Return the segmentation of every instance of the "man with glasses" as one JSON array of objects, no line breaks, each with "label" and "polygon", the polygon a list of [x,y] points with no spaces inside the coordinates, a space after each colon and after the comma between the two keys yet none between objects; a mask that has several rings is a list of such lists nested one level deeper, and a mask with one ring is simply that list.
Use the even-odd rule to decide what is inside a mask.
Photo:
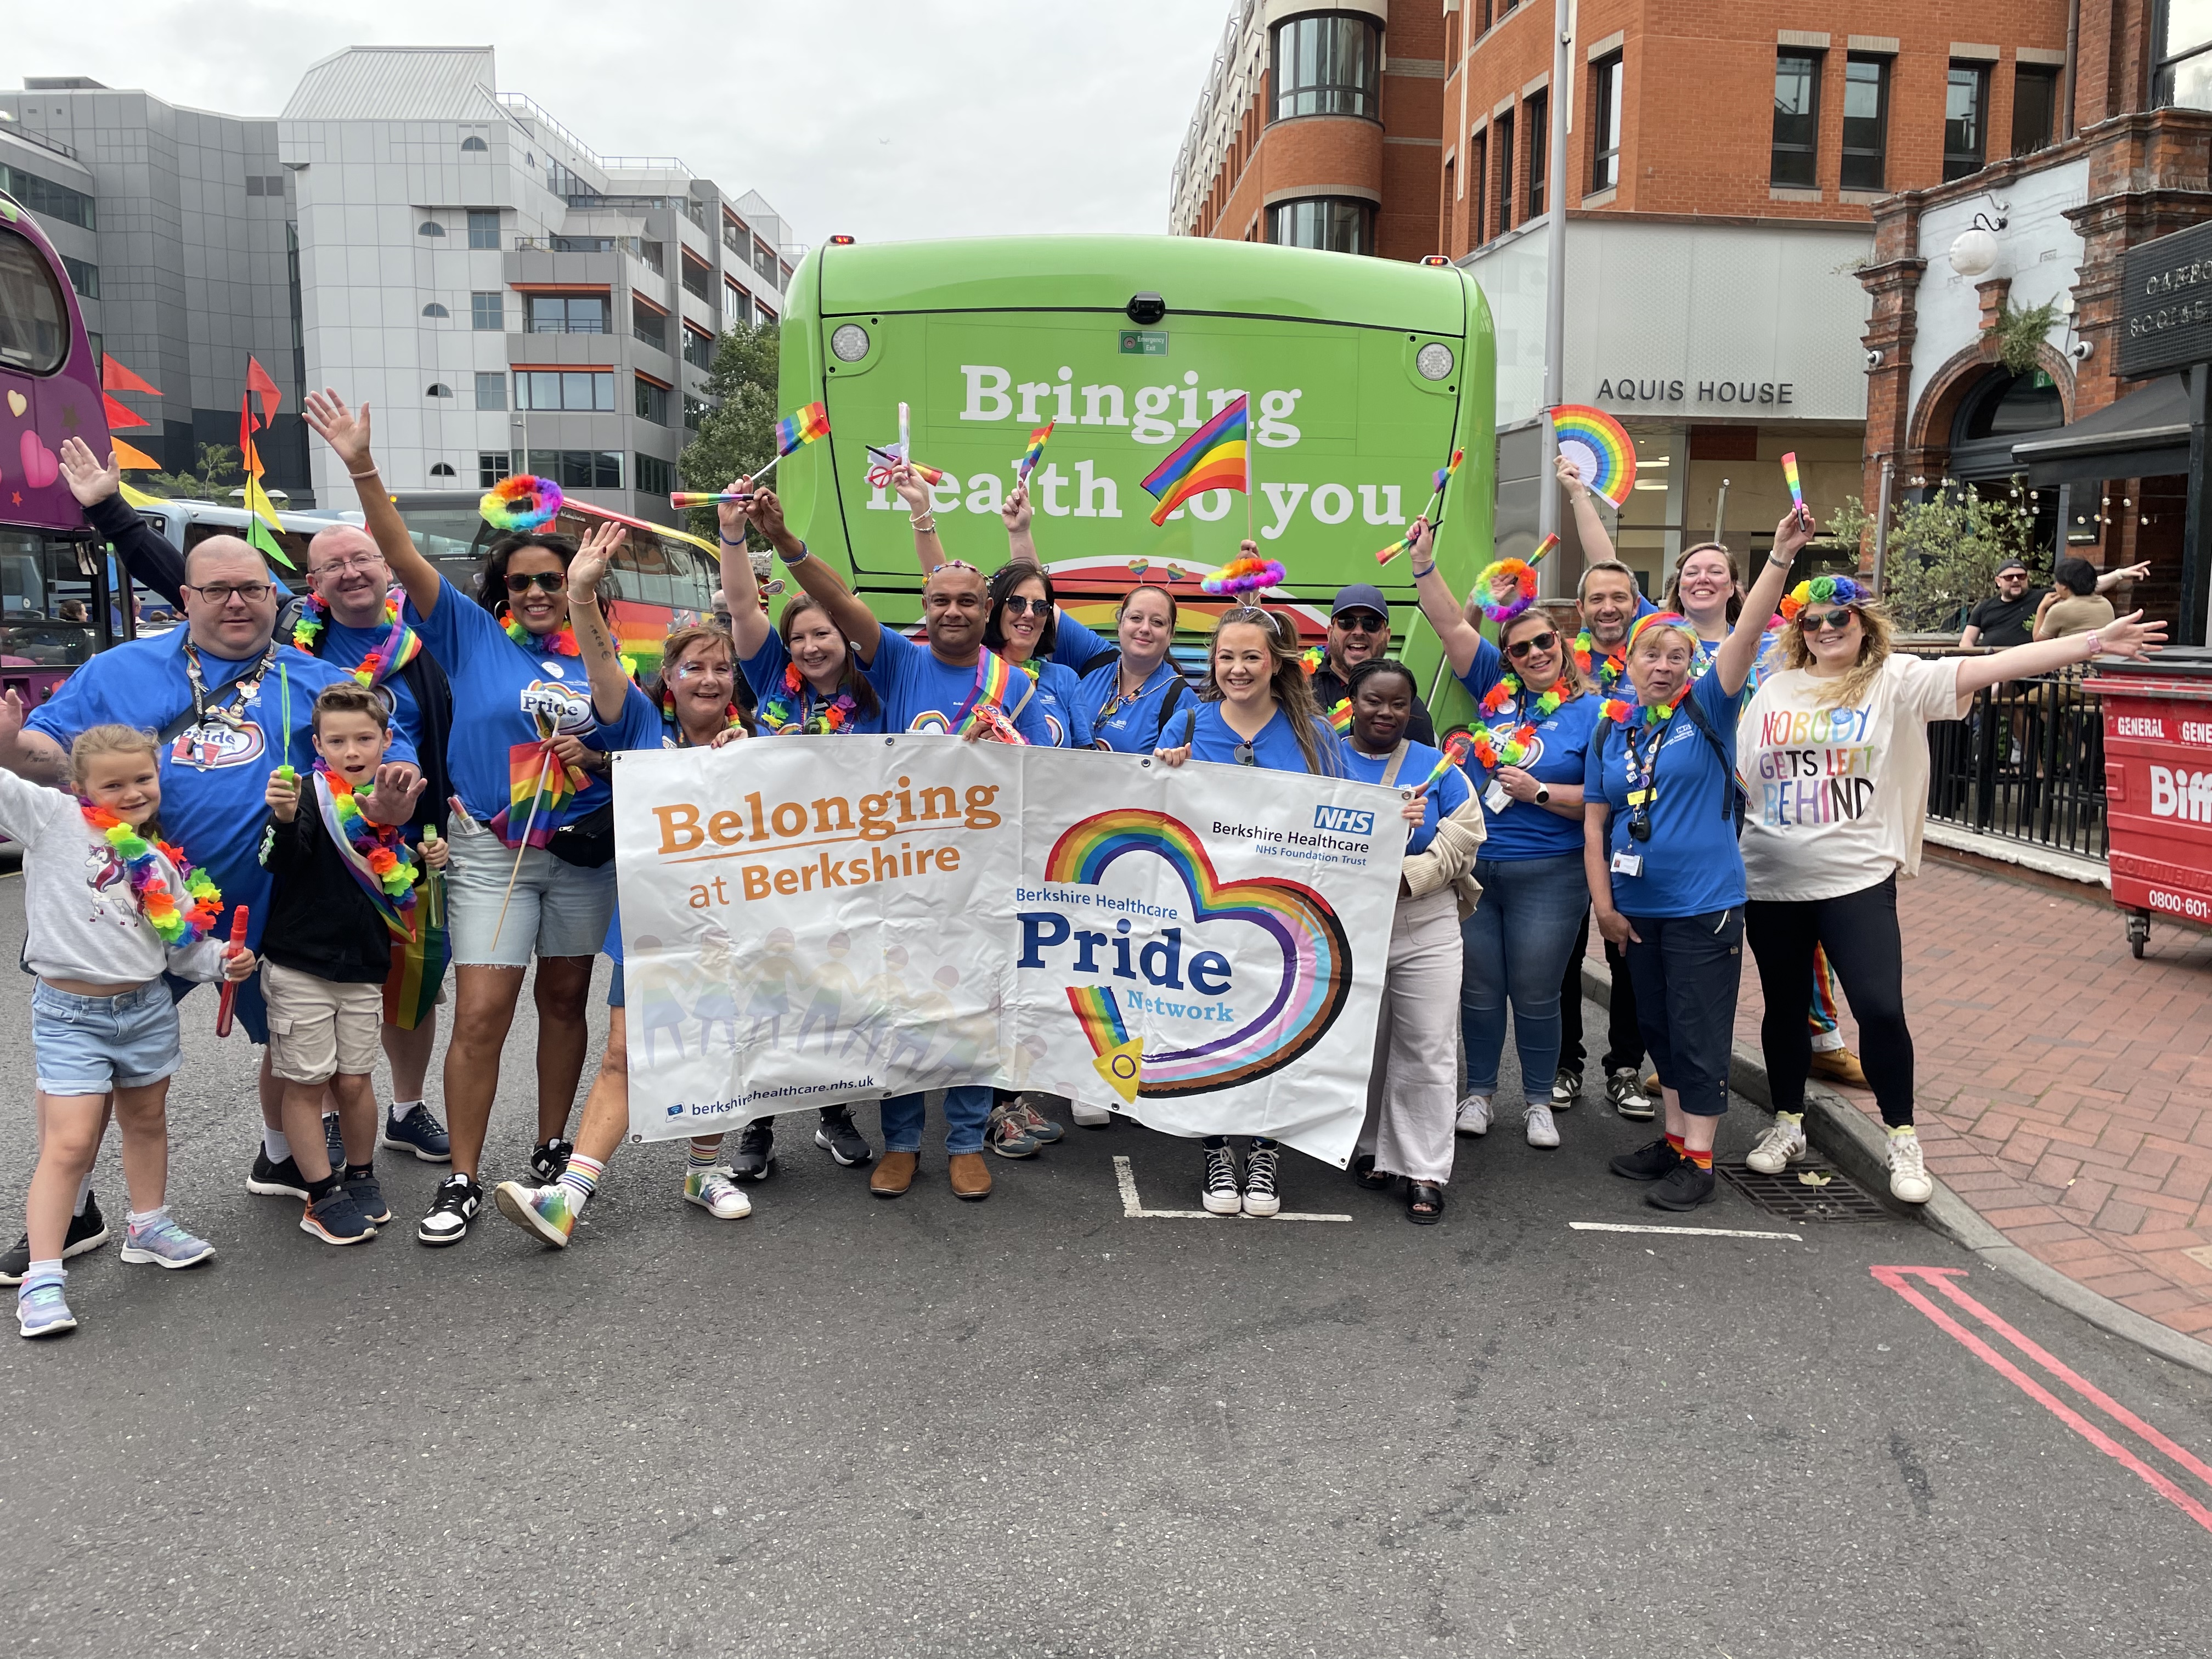
[{"label": "man with glasses", "polygon": [[[257,856],[269,774],[281,763],[305,769],[314,762],[312,714],[318,693],[351,677],[275,638],[279,596],[261,554],[239,538],[219,534],[196,545],[182,560],[180,590],[186,625],[157,638],[122,643],[79,667],[19,730],[12,714],[0,716],[0,764],[48,787],[68,787],[68,746],[80,732],[110,721],[153,729],[161,742],[162,829],[221,889],[225,907],[250,906],[247,945],[257,950],[271,884]],[[259,1085],[265,1133],[252,1181],[301,1186],[281,1128],[281,1090],[268,1068],[266,1011],[257,977],[240,985],[234,1013],[253,1042],[264,1047]],[[407,823],[422,787],[411,745],[396,738],[363,811],[374,822]],[[172,994],[181,998],[191,987],[173,979]]]},{"label": "man with glasses", "polygon": [[[2024,559],[2015,556],[2002,560],[1995,575],[1996,595],[1977,603],[1969,614],[1960,642],[1965,647],[2008,648],[2030,643],[2039,605],[2050,589],[2032,585],[2030,568]],[[2148,561],[2100,574],[2095,591],[2101,595],[2122,583],[2144,580],[2151,571]]]},{"label": "man with glasses", "polygon": [[[1349,674],[1359,663],[1389,654],[1390,627],[1388,603],[1378,586],[1359,582],[1341,588],[1333,605],[1325,647],[1318,663],[1309,653],[1311,687],[1318,710],[1325,719],[1348,696]],[[1417,691],[1403,736],[1413,742],[1436,746],[1437,740],[1431,716]]]}]

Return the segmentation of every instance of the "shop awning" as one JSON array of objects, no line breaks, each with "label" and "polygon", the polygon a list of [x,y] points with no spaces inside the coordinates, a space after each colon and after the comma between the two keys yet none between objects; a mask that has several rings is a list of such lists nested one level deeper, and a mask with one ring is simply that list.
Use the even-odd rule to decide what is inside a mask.
[{"label": "shop awning", "polygon": [[2113,403],[2052,433],[2029,435],[2013,446],[2014,460],[2026,469],[2030,486],[2094,483],[2110,479],[2183,475],[2188,471],[2190,426],[2187,387],[2182,375],[2169,375],[2150,382]]}]

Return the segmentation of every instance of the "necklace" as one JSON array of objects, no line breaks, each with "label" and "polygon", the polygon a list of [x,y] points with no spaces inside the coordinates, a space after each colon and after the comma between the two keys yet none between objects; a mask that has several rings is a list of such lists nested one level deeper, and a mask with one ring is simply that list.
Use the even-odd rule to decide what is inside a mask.
[{"label": "necklace", "polygon": [[1299,661],[1304,672],[1309,676],[1315,674],[1323,666],[1327,660],[1326,648],[1317,646],[1308,648],[1300,653]]},{"label": "necklace", "polygon": [[411,913],[416,902],[416,885],[419,872],[400,827],[368,821],[351,782],[318,759],[313,772],[327,796],[332,820],[351,856],[346,859],[349,869],[391,924],[396,911],[401,934],[412,937]]},{"label": "necklace", "polygon": [[1158,675],[1158,665],[1142,679],[1133,690],[1122,690],[1121,669],[1118,664],[1114,673],[1113,689],[1100,711],[1099,719],[1103,720],[1111,716],[1123,708],[1132,706],[1144,696],[1152,687]]},{"label": "necklace", "polygon": [[853,694],[843,691],[832,701],[816,706],[815,694],[795,664],[787,666],[780,690],[760,705],[757,714],[761,726],[775,734],[817,734],[838,732],[852,723],[856,705]]},{"label": "necklace", "polygon": [[278,643],[272,638],[259,663],[232,683],[240,688],[233,707],[210,708],[197,645],[187,637],[183,648],[188,681],[193,702],[195,726],[204,726],[211,718],[235,730],[242,730],[246,721],[238,710],[255,702],[261,681],[276,659]]},{"label": "necklace", "polygon": [[[351,672],[354,680],[372,690],[413,661],[422,647],[419,635],[402,621],[398,602],[392,593],[387,593],[382,617],[390,632]],[[318,595],[309,594],[295,624],[291,642],[295,647],[312,655],[320,655],[316,647],[327,625],[328,608]]]},{"label": "necklace", "polygon": [[[81,811],[88,825],[100,835],[124,865],[138,910],[164,944],[172,948],[187,947],[204,938],[219,915],[222,901],[220,890],[204,872],[189,863],[180,849],[165,842],[151,841],[107,809],[81,799]],[[190,902],[181,911],[158,863],[164,857],[173,868]]]},{"label": "necklace", "polygon": [[[1480,708],[1486,714],[1496,714],[1512,702],[1524,698],[1524,688],[1518,676],[1509,671],[1502,674],[1484,699]],[[1557,712],[1565,700],[1560,686],[1556,684],[1540,696],[1535,704],[1534,713],[1537,720],[1546,719]]]},{"label": "necklace", "polygon": [[1505,724],[1469,732],[1469,749],[1485,768],[1494,771],[1500,766],[1516,766],[1528,755],[1538,722],[1556,713],[1566,700],[1557,683],[1537,699],[1532,714],[1526,707],[1524,689],[1519,678],[1509,671],[1502,675],[1482,701],[1481,708],[1486,717],[1496,714],[1511,704],[1517,705],[1516,717]]},{"label": "necklace", "polygon": [[1577,636],[1573,643],[1574,656],[1580,672],[1593,678],[1600,691],[1611,691],[1618,684],[1625,670],[1625,652],[1617,653],[1600,647],[1586,627]]},{"label": "necklace", "polygon": [[1641,725],[1646,727],[1657,725],[1671,719],[1690,687],[1686,684],[1665,705],[1647,705],[1615,699],[1607,699],[1601,706],[1601,717],[1625,726],[1631,725],[1632,717],[1641,709]]},{"label": "necklace", "polygon": [[580,653],[572,626],[564,623],[561,629],[550,635],[533,635],[518,622],[510,617],[504,624],[504,631],[512,641],[526,650],[546,650],[556,654],[569,657],[580,657]]}]

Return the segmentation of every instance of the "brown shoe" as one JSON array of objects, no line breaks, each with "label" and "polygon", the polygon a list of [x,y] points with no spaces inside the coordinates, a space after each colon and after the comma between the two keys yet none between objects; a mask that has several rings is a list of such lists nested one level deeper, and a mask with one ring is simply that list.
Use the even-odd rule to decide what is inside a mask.
[{"label": "brown shoe", "polygon": [[910,1187],[917,1170],[918,1154],[913,1152],[886,1152],[878,1162],[870,1179],[870,1191],[879,1198],[895,1198],[904,1194]]},{"label": "brown shoe", "polygon": [[951,1155],[947,1163],[951,1188],[956,1197],[967,1200],[981,1200],[988,1198],[992,1191],[993,1179],[986,1160],[979,1152]]},{"label": "brown shoe", "polygon": [[1847,1048],[1827,1051],[1815,1051],[1811,1059],[1811,1071],[1813,1074],[1830,1082],[1858,1088],[1868,1087],[1868,1083],[1859,1060]]}]

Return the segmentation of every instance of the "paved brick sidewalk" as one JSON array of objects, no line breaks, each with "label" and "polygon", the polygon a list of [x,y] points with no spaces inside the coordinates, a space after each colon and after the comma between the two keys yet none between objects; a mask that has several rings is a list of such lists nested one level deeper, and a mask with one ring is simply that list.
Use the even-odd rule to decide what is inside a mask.
[{"label": "paved brick sidewalk", "polygon": [[[1917,879],[1901,887],[1907,1009],[1916,1039],[1918,1120],[1930,1170],[2019,1246],[2087,1286],[2185,1334],[2212,1340],[2212,934],[2155,922],[2146,960],[2130,955],[2120,912],[2104,903],[1939,861],[1929,856]],[[1757,975],[1747,961],[1739,1006],[1738,1040],[1756,1050],[1762,1007]],[[1843,1090],[1875,1119],[1870,1091]]]}]

